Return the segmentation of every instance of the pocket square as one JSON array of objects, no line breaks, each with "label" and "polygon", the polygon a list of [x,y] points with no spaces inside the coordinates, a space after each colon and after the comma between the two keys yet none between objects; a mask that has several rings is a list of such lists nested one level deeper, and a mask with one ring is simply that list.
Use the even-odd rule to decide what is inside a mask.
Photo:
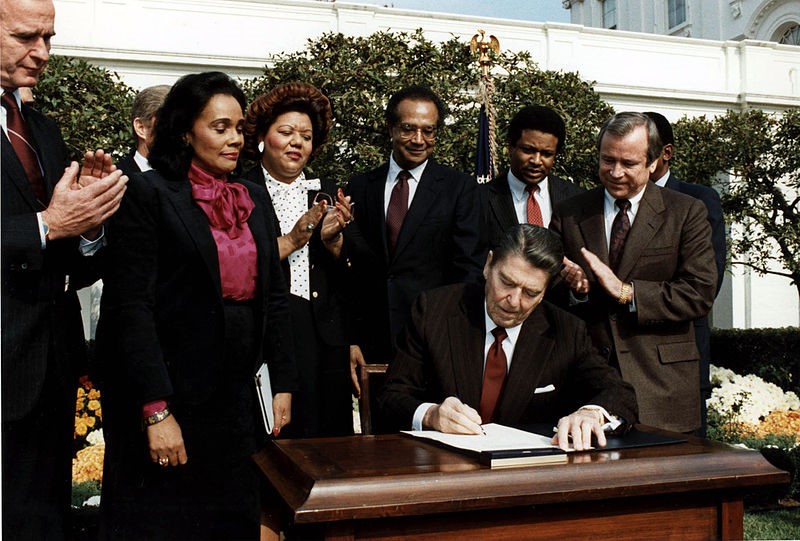
[{"label": "pocket square", "polygon": [[550,384],[544,387],[539,387],[535,389],[534,394],[539,394],[544,393],[551,392],[555,390],[555,386],[552,384]]}]

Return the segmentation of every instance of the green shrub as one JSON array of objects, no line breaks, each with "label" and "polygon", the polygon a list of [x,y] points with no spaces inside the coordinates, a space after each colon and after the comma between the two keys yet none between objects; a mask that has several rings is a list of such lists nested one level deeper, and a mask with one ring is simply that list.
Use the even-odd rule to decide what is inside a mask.
[{"label": "green shrub", "polygon": [[[298,80],[315,85],[327,95],[332,103],[334,122],[327,145],[320,150],[312,165],[315,173],[341,183],[354,173],[374,167],[386,160],[389,139],[383,116],[387,100],[392,93],[407,85],[422,84],[429,86],[449,104],[450,114],[446,119],[446,126],[437,137],[436,156],[438,160],[468,173],[474,173],[475,165],[479,105],[476,101],[480,69],[467,43],[455,37],[444,43],[429,42],[419,29],[415,32],[378,32],[366,37],[352,37],[330,32],[308,42],[305,50],[280,55],[272,59],[263,76],[242,84],[249,100],[283,82]],[[601,125],[614,111],[593,89],[593,83],[584,81],[575,73],[540,70],[528,52],[503,51],[495,57],[492,71],[495,89],[494,100],[497,116],[498,169],[502,170],[507,163],[503,131],[514,112],[527,104],[540,104],[554,107],[566,121],[565,153],[556,159],[554,173],[587,186],[593,185],[597,169],[595,138]]]},{"label": "green shrub", "polygon": [[100,67],[93,66],[84,60],[70,57],[53,55],[35,88],[35,108],[53,118],[58,124],[68,148],[70,159],[79,161],[86,151],[101,148],[118,157],[128,152],[133,143],[129,118],[130,110],[135,92],[120,80],[118,75]]},{"label": "green shrub", "polygon": [[796,326],[778,329],[713,329],[711,336],[711,358],[712,364],[730,369],[739,374],[754,374],[769,382],[776,384],[785,391],[792,391],[800,395],[800,330]]}]

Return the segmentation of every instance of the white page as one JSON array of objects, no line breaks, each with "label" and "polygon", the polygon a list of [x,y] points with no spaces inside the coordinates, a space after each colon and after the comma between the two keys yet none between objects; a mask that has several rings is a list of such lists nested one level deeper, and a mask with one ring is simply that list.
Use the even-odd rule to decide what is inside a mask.
[{"label": "white page", "polygon": [[534,449],[556,448],[557,446],[551,444],[551,436],[545,436],[524,431],[498,424],[491,423],[482,425],[486,435],[474,435],[448,434],[432,430],[414,431],[401,431],[404,433],[418,438],[434,440],[456,448],[469,450],[477,452],[495,450]]}]

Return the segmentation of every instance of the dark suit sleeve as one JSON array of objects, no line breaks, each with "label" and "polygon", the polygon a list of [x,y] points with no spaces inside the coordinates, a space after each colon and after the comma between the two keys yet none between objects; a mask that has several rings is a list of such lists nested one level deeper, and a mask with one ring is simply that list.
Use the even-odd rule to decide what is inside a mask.
[{"label": "dark suit sleeve", "polygon": [[274,227],[275,217],[272,205],[267,203],[266,189],[249,185],[248,187],[253,197],[265,210],[265,221],[270,241],[269,252],[268,278],[266,296],[266,321],[263,345],[264,356],[270,369],[270,376],[273,392],[291,392],[297,389],[297,373],[294,357],[291,323],[288,301],[288,288],[281,266],[277,242],[277,233]]},{"label": "dark suit sleeve", "polygon": [[143,176],[135,175],[129,182],[122,203],[109,228],[108,264],[104,278],[103,307],[101,322],[107,334],[98,329],[98,341],[109,340],[108,350],[118,352],[106,361],[115,365],[108,368],[119,374],[126,383],[130,395],[140,404],[173,395],[173,388],[164,360],[156,325],[155,306],[159,243],[158,203],[155,191]]},{"label": "dark suit sleeve", "polygon": [[476,181],[467,175],[462,175],[463,188],[459,194],[456,202],[453,229],[454,250],[453,255],[453,265],[456,270],[456,281],[479,283],[481,279],[482,272],[486,257],[486,241],[481,232],[482,213],[481,196]]},{"label": "dark suit sleeve", "polygon": [[701,199],[706,206],[708,214],[708,221],[711,228],[712,242],[718,275],[716,293],[718,295],[724,278],[724,274],[726,266],[727,252],[726,236],[724,216],[719,195],[713,188],[708,188],[704,193]]}]

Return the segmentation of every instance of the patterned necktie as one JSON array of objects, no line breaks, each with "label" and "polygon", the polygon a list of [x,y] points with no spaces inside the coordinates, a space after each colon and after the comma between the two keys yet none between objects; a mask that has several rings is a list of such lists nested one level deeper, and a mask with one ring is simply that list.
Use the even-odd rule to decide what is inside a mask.
[{"label": "patterned necktie", "polygon": [[2,95],[2,106],[6,109],[7,129],[7,134],[14,150],[24,169],[29,182],[37,199],[44,204],[46,200],[43,177],[35,149],[30,142],[32,138],[29,130],[23,119],[15,98],[12,93],[7,92]]},{"label": "patterned necktie", "polygon": [[386,216],[387,230],[387,240],[390,255],[393,257],[401,228],[408,209],[409,188],[408,181],[412,176],[407,170],[402,170],[398,175],[398,179],[392,190]]},{"label": "patterned necktie", "polygon": [[502,347],[503,340],[508,336],[506,330],[501,327],[497,327],[491,331],[496,340],[490,347],[487,355],[484,373],[479,413],[483,423],[491,422],[498,401],[506,379],[507,369],[507,361],[505,353]]},{"label": "patterned necktie", "polygon": [[535,193],[539,190],[539,185],[527,185],[524,189],[528,192],[527,207],[527,223],[540,226],[544,226],[541,209],[535,197]]},{"label": "patterned necktie", "polygon": [[624,250],[625,241],[631,226],[627,212],[631,205],[630,201],[626,199],[617,199],[614,204],[620,209],[617,213],[615,217],[612,225],[609,246],[609,260],[610,268],[616,272],[622,257]]}]

